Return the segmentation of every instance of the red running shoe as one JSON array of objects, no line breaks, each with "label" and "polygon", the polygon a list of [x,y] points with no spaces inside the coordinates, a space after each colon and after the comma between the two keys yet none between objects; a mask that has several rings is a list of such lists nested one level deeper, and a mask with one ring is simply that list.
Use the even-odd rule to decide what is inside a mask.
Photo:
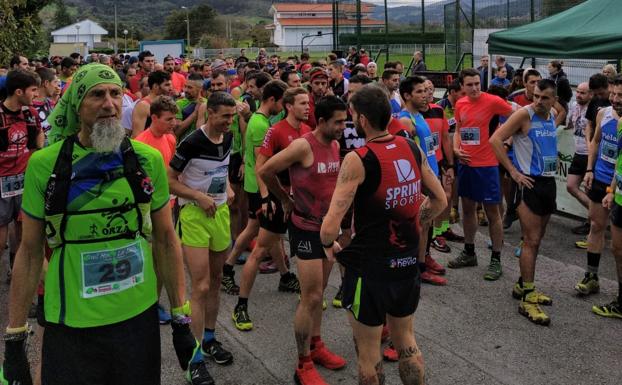
[{"label": "red running shoe", "polygon": [[445,268],[440,264],[433,259],[429,253],[427,253],[425,257],[425,262],[426,271],[436,275],[444,275],[446,272]]},{"label": "red running shoe", "polygon": [[303,362],[302,368],[298,367],[296,368],[294,378],[296,384],[301,385],[328,385],[322,378],[312,362]]},{"label": "red running shoe", "polygon": [[447,284],[447,280],[444,278],[438,275],[434,274],[429,271],[425,271],[420,275],[422,282],[432,284],[432,285],[443,286]]},{"label": "red running shoe", "polygon": [[450,253],[451,252],[451,248],[446,244],[446,240],[442,237],[441,236],[437,236],[431,241],[431,246],[435,249],[440,252],[446,253]]},{"label": "red running shoe", "polygon": [[343,368],[346,364],[345,359],[330,351],[325,345],[323,341],[319,341],[315,343],[315,348],[310,352],[311,358],[313,362],[322,366],[328,369],[337,370]]},{"label": "red running shoe", "polygon": [[383,350],[382,356],[385,361],[393,362],[397,362],[399,359],[398,354],[392,343],[390,342]]},{"label": "red running shoe", "polygon": [[387,325],[383,325],[383,327],[381,337],[381,343],[383,343],[387,341],[390,337],[390,333]]}]

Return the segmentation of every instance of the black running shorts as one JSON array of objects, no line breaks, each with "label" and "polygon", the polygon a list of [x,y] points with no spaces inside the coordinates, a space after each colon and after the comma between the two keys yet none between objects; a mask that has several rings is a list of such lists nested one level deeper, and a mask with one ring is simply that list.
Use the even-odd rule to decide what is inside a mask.
[{"label": "black running shorts", "polygon": [[576,154],[573,157],[571,164],[568,170],[568,174],[573,175],[584,175],[587,169],[588,155]]},{"label": "black running shorts", "polygon": [[607,194],[606,190],[609,185],[601,182],[593,178],[591,189],[587,190],[587,195],[589,199],[593,202],[598,204],[602,204],[602,201]]},{"label": "black running shorts", "polygon": [[309,260],[322,259],[326,258],[323,247],[321,243],[319,232],[300,229],[290,221],[289,230],[290,256],[295,256],[302,260]]},{"label": "black running shorts", "polygon": [[160,331],[157,305],[155,304],[144,312],[130,319],[115,324],[90,328],[74,328],[48,322],[45,328],[42,347],[42,383],[48,385],[160,385]]},{"label": "black running shorts", "polygon": [[619,204],[614,203],[610,213],[611,224],[619,228],[622,228],[622,206],[618,205]]},{"label": "black running shorts", "polygon": [[243,179],[238,177],[239,169],[243,163],[242,159],[242,155],[239,153],[233,153],[230,155],[230,159],[228,167],[228,176],[230,184],[242,184]]},{"label": "black running shorts", "polygon": [[407,279],[384,281],[375,280],[362,276],[351,269],[346,268],[343,280],[343,307],[349,310],[356,320],[367,326],[379,326],[384,325],[387,313],[394,317],[403,317],[411,315],[416,311],[418,305],[420,292],[420,276],[417,269],[413,277]]},{"label": "black running shorts", "polygon": [[285,220],[284,216],[284,212],[281,205],[279,200],[271,194],[270,197],[271,201],[274,202],[275,210],[270,219],[261,213],[261,198],[260,201],[260,210],[258,216],[260,227],[273,233],[278,234],[285,234],[287,230],[288,226],[288,221]]},{"label": "black running shorts", "polygon": [[252,193],[248,192],[248,215],[249,219],[258,219],[260,211],[261,211],[261,198],[260,193]]},{"label": "black running shorts", "polygon": [[516,208],[522,201],[535,214],[539,216],[546,216],[556,212],[556,185],[555,178],[551,177],[531,177],[534,179],[533,188],[530,189],[523,186],[518,187],[516,194]]}]

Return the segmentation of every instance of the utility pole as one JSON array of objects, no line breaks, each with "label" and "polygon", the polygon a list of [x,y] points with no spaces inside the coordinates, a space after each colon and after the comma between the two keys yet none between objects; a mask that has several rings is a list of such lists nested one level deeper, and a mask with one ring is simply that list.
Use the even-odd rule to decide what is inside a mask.
[{"label": "utility pole", "polygon": [[357,51],[359,51],[361,47],[361,0],[357,0],[356,3],[356,22],[357,22],[356,26],[356,30],[357,38],[356,36],[357,46]]},{"label": "utility pole", "polygon": [[421,26],[422,38],[424,39],[422,43],[422,52],[424,59],[426,54],[425,47],[425,0],[421,0]]},{"label": "utility pole", "polygon": [[117,14],[117,1],[115,0],[114,5],[114,30],[115,28],[114,34],[115,32],[114,49],[115,55],[118,54],[118,36],[117,29],[118,31]]},{"label": "utility pole", "polygon": [[388,13],[387,0],[384,0],[385,16],[385,53],[386,57],[385,62],[389,61],[389,41],[388,32],[389,34],[388,28],[389,30],[388,21]]},{"label": "utility pole", "polygon": [[189,52],[190,48],[190,34],[189,15],[189,9],[185,6],[181,6],[182,9],[185,9],[186,13],[187,39],[187,45],[188,45],[187,49]]}]

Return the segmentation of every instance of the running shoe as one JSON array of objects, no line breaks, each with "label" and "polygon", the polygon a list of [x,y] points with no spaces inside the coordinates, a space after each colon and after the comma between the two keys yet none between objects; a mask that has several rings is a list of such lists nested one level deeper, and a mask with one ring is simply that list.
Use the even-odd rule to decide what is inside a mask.
[{"label": "running shoe", "polygon": [[622,319],[622,307],[618,301],[615,300],[607,304],[596,306],[595,304],[592,308],[592,311],[596,314],[605,317]]},{"label": "running shoe", "polygon": [[272,274],[278,272],[278,269],[275,264],[272,260],[268,260],[270,261],[265,261],[260,263],[259,268],[259,273],[262,274]]},{"label": "running shoe", "polygon": [[340,286],[333,300],[332,301],[332,306],[336,308],[341,308],[343,307],[342,303],[343,297],[343,285],[340,285]]},{"label": "running shoe", "polygon": [[477,210],[478,222],[479,226],[488,226],[488,222],[487,218],[483,209],[479,209]]},{"label": "running shoe", "polygon": [[484,275],[484,279],[490,281],[495,281],[499,279],[502,275],[502,267],[500,261],[500,260],[495,259],[491,259],[491,260],[486,273]]},{"label": "running shoe", "polygon": [[538,304],[530,303],[525,301],[521,301],[518,309],[519,313],[529,319],[530,321],[539,325],[548,326],[550,323],[550,319],[548,315],[544,312]]},{"label": "running shoe", "polygon": [[450,219],[449,217],[450,224],[452,224],[459,223],[460,219],[460,215],[458,210],[456,207],[452,207],[450,211]]},{"label": "running shoe", "polygon": [[586,272],[584,278],[575,286],[575,290],[582,295],[588,295],[594,293],[599,293],[599,283],[598,276],[592,273]]},{"label": "running shoe", "polygon": [[295,274],[291,272],[288,272],[281,276],[278,287],[278,290],[284,292],[300,293],[300,285],[298,280]]},{"label": "running shoe", "polygon": [[235,283],[234,274],[234,273],[230,274],[223,274],[221,282],[221,290],[230,295],[238,295],[240,290],[239,286]]},{"label": "running shoe", "polygon": [[208,342],[203,340],[202,344],[202,347],[201,347],[203,355],[212,359],[219,365],[230,365],[233,361],[233,357],[231,353],[223,348],[221,343],[214,339]]},{"label": "running shoe", "polygon": [[431,257],[430,253],[426,253],[424,262],[425,264],[426,271],[430,271],[433,274],[439,275],[443,275],[446,273],[446,269],[440,264],[432,257]]},{"label": "running shoe", "polygon": [[447,280],[444,278],[429,271],[426,271],[422,273],[421,272],[420,277],[422,282],[430,284],[439,286],[443,286],[447,284]]},{"label": "running shoe", "polygon": [[383,325],[381,337],[381,343],[383,343],[390,339],[390,332],[388,327],[385,323],[385,325]]},{"label": "running shoe", "polygon": [[505,230],[509,229],[512,225],[514,221],[518,220],[518,216],[515,211],[511,212],[507,211],[503,219],[503,229]]},{"label": "running shoe", "polygon": [[445,240],[442,236],[437,236],[432,240],[431,245],[433,248],[440,252],[446,253],[450,253],[451,252],[451,248],[447,245]]},{"label": "running shoe", "polygon": [[[533,304],[546,305],[552,305],[552,299],[548,296],[535,290],[529,294],[525,300],[525,301]],[[524,294],[524,290],[520,284],[516,283],[514,286],[512,293],[512,297],[516,299],[522,299]]]},{"label": "running shoe", "polygon": [[452,229],[450,228],[444,232],[439,236],[443,237],[446,241],[462,243],[464,242],[464,236],[459,235],[454,233]]},{"label": "running shoe", "polygon": [[519,244],[514,250],[514,254],[516,258],[520,258],[522,251],[522,249],[524,241],[522,239]]},{"label": "running shoe", "polygon": [[337,370],[345,367],[346,363],[345,359],[338,355],[330,351],[326,346],[323,341],[315,342],[314,350],[313,348],[310,352],[311,358],[313,362],[331,370]]},{"label": "running shoe", "polygon": [[315,367],[313,361],[309,362],[304,362],[301,367],[297,366],[294,376],[295,383],[299,385],[328,385],[322,378],[320,374]]},{"label": "running shoe", "polygon": [[171,316],[158,302],[158,306],[159,324],[162,325],[169,324],[172,320]]},{"label": "running shoe", "polygon": [[240,305],[236,306],[232,315],[232,318],[237,329],[241,331],[249,331],[253,329],[253,324],[248,314],[247,305]]},{"label": "running shoe", "polygon": [[573,228],[571,230],[572,233],[578,235],[588,235],[590,230],[590,224],[589,222],[585,222],[580,225]]},{"label": "running shoe", "polygon": [[579,249],[584,249],[584,250],[588,248],[588,244],[587,240],[580,240],[575,242],[575,247]]},{"label": "running shoe", "polygon": [[215,381],[207,370],[207,366],[205,362],[201,361],[202,362],[190,363],[188,370],[186,374],[186,378],[189,383],[193,385],[215,385]]},{"label": "running shoe", "polygon": [[477,266],[477,255],[470,256],[463,250],[458,257],[448,262],[448,268],[459,268]]},{"label": "running shoe", "polygon": [[392,362],[396,362],[400,359],[399,358],[398,354],[391,341],[383,350],[382,355],[384,360],[387,361]]}]

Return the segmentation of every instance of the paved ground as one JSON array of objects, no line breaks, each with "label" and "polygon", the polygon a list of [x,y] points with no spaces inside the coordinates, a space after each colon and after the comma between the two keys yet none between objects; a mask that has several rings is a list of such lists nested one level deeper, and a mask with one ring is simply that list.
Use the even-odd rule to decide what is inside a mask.
[{"label": "paved ground", "polygon": [[[416,315],[416,335],[426,361],[428,384],[519,384],[540,385],[563,384],[622,384],[622,321],[600,318],[590,312],[591,304],[608,302],[617,292],[613,259],[610,251],[605,251],[601,265],[601,293],[587,299],[575,296],[573,287],[582,276],[585,263],[585,253],[574,248],[574,241],[580,238],[571,234],[569,229],[578,223],[567,218],[553,217],[539,255],[536,281],[538,288],[553,297],[554,305],[546,309],[552,319],[550,327],[540,327],[530,323],[516,312],[518,303],[510,297],[511,288],[518,276],[517,260],[513,255],[513,248],[518,242],[520,228],[517,223],[506,233],[506,244],[502,256],[504,275],[498,282],[485,282],[482,278],[490,254],[486,249],[487,229],[482,226],[476,242],[481,262],[478,267],[448,272],[449,286],[443,287],[423,286],[420,305]],[[209,366],[219,385],[269,385],[291,384],[296,352],[291,319],[298,299],[295,295],[279,293],[276,289],[278,277],[274,275],[260,275],[257,280],[248,310],[256,327],[252,332],[240,333],[233,327],[230,316],[236,298],[227,296],[223,297],[216,336],[236,355],[234,365],[227,367]],[[324,314],[323,338],[332,349],[349,359],[347,368],[338,372],[321,371],[329,384],[356,384],[356,366],[350,330],[343,311],[329,307]],[[163,348],[162,385],[180,385],[184,383],[171,346],[170,326],[162,327]],[[0,326],[7,323],[6,301],[7,284],[1,283],[0,291]],[[400,384],[396,364],[386,364],[387,384]],[[338,277],[333,273],[325,298],[331,299],[338,287]],[[435,255],[442,264],[458,253],[460,246],[454,243],[452,254]],[[34,362],[38,341],[34,338],[30,346]],[[0,270],[3,277],[6,267],[4,257]],[[0,345],[0,357],[4,347]]]}]

